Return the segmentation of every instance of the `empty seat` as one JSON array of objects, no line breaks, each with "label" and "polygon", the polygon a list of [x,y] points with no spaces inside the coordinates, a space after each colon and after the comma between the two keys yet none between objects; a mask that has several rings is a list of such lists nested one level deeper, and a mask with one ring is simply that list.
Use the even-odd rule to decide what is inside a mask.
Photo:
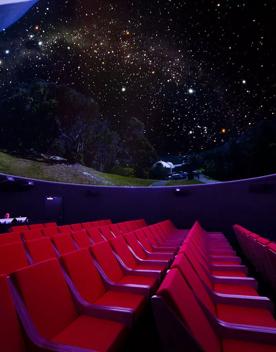
[{"label": "empty seat", "polygon": [[172,255],[170,254],[154,252],[150,252],[145,250],[142,245],[138,240],[135,235],[134,232],[130,232],[123,235],[128,244],[132,249],[136,255],[142,259],[149,260],[163,260],[167,262],[169,262],[172,257]]},{"label": "empty seat", "polygon": [[162,263],[157,263],[153,261],[147,260],[138,260],[131,251],[128,246],[123,237],[122,235],[111,240],[110,242],[113,248],[118,255],[122,261],[120,262],[123,263],[128,268],[135,270],[150,271],[156,271],[160,273],[166,268],[166,264]]},{"label": "empty seat", "polygon": [[99,229],[97,228],[91,228],[87,230],[87,233],[91,239],[93,243],[96,243],[101,242],[105,239],[104,238],[101,233]]},{"label": "empty seat", "polygon": [[70,234],[61,234],[53,237],[52,240],[56,247],[58,251],[61,255],[66,254],[77,249],[76,245],[74,243]]},{"label": "empty seat", "polygon": [[0,246],[13,243],[16,242],[21,242],[21,237],[20,233],[19,233],[13,232],[15,233],[8,233],[0,234]]},{"label": "empty seat", "polygon": [[74,224],[71,224],[70,226],[73,232],[74,231],[81,231],[83,229],[82,224],[78,223]]},{"label": "empty seat", "polygon": [[8,284],[8,280],[5,276],[0,276],[0,328],[0,351],[5,352],[27,352],[20,325],[17,316],[14,304],[11,297],[11,293]]},{"label": "empty seat", "polygon": [[45,223],[43,224],[45,228],[53,227],[57,227],[57,226],[56,222],[47,222],[49,223]]},{"label": "empty seat", "polygon": [[59,232],[58,227],[54,226],[50,226],[48,227],[44,227],[46,228],[42,229],[42,234],[43,232],[44,236],[51,237],[49,238],[56,236]]},{"label": "empty seat", "polygon": [[75,286],[82,297],[88,302],[104,306],[112,307],[116,312],[116,307],[120,309],[125,308],[130,309],[132,314],[138,314],[145,302],[144,296],[140,294],[124,291],[117,289],[108,289],[95,266],[90,252],[86,249],[73,252],[62,257],[62,261]]},{"label": "empty seat", "polygon": [[65,350],[75,351],[74,346],[86,349],[88,351],[109,351],[118,347],[121,343],[125,333],[125,326],[118,322],[110,320],[97,318],[91,315],[86,315],[85,310],[81,315],[76,307],[64,278],[61,268],[57,260],[51,259],[18,271],[11,276],[18,289],[21,299],[18,303],[21,307],[25,306],[27,317],[31,320],[35,327],[38,334],[45,339],[42,343],[48,347],[50,343],[53,349],[61,351]]},{"label": "empty seat", "polygon": [[225,327],[219,334],[215,324],[210,322],[199,304],[192,291],[180,273],[177,269],[171,269],[158,290],[157,295],[152,298],[155,318],[162,341],[162,345],[165,351],[169,351],[178,352],[183,351],[183,345],[190,351],[221,352],[252,351],[263,352],[261,351],[274,352],[276,347],[270,334],[263,334],[255,329],[245,327],[238,332],[231,332],[231,327]]},{"label": "empty seat", "polygon": [[31,229],[27,231],[23,231],[22,235],[25,241],[26,240],[32,240],[37,239],[43,237],[42,230],[43,229],[37,228],[33,229]]},{"label": "empty seat", "polygon": [[115,238],[115,236],[110,229],[109,225],[105,226],[103,226],[99,227],[99,231],[100,231],[105,240],[109,240]]},{"label": "empty seat", "polygon": [[73,238],[77,244],[79,248],[89,248],[91,244],[91,241],[88,235],[87,234],[86,230],[82,229],[83,230],[73,232],[72,235]]},{"label": "empty seat", "polygon": [[26,246],[28,250],[33,261],[34,262],[38,262],[46,260],[57,257],[57,254],[50,239],[50,238],[45,237],[45,238],[38,239],[30,241],[26,241]]},{"label": "empty seat", "polygon": [[23,242],[18,242],[9,244],[0,247],[0,275],[6,275],[10,274],[10,273],[28,265],[28,262],[24,247],[22,243]]},{"label": "empty seat", "polygon": [[13,226],[10,228],[10,232],[14,232],[21,233],[24,231],[28,230],[28,225],[16,225],[18,226]]},{"label": "empty seat", "polygon": [[59,232],[65,234],[70,234],[72,233],[72,229],[71,229],[70,225],[62,225],[64,226],[59,226],[58,229]]},{"label": "empty seat", "polygon": [[32,224],[28,226],[30,230],[40,230],[44,228],[44,225],[42,224]]},{"label": "empty seat", "polygon": [[144,286],[148,289],[152,289],[156,286],[157,282],[157,278],[151,276],[147,276],[140,274],[139,275],[132,273],[132,271],[127,272],[122,269],[113,253],[109,243],[107,242],[101,242],[93,245],[90,249],[107,277],[111,282],[118,284],[129,285],[133,284],[134,285],[140,285]]}]

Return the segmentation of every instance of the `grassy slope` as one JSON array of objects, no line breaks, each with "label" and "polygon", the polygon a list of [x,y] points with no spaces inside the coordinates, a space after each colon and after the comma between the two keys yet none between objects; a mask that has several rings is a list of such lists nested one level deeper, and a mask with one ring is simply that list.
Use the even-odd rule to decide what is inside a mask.
[{"label": "grassy slope", "polygon": [[131,178],[122,176],[98,172],[93,169],[77,164],[72,165],[60,164],[53,164],[53,165],[42,162],[19,158],[2,152],[0,152],[0,172],[13,175],[26,177],[45,180],[62,182],[87,184],[96,185],[103,185],[110,186],[115,185],[122,186],[120,185],[133,186],[150,186],[155,180],[147,180],[135,178]]},{"label": "grassy slope", "polygon": [[[70,165],[64,164],[50,164],[16,157],[0,151],[0,172],[17,176],[21,176],[30,178],[61,182],[70,183],[111,186],[113,185],[118,186],[144,186],[144,187],[152,185],[157,180],[134,178],[99,172],[91,168],[89,168],[79,164]],[[185,185],[202,183],[198,181],[190,181],[181,180],[177,181],[169,181],[165,184],[168,186]]]}]

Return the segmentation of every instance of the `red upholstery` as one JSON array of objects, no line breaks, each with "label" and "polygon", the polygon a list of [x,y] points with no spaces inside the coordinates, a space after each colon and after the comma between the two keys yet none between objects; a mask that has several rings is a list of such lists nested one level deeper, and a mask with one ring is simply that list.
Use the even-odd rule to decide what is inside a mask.
[{"label": "red upholstery", "polygon": [[112,281],[116,282],[123,278],[124,274],[124,273],[119,264],[113,253],[109,243],[105,242],[95,243],[91,248],[92,252],[96,259],[99,263],[103,269],[104,271]]},{"label": "red upholstery", "polygon": [[49,223],[45,223],[43,224],[45,228],[53,227],[57,227],[57,226],[56,222],[47,222]]},{"label": "red upholstery", "polygon": [[6,278],[0,275],[0,338],[0,351],[5,352],[27,352],[22,336],[14,305],[10,295],[8,284]]},{"label": "red upholstery", "polygon": [[56,235],[56,236],[52,238],[52,240],[60,254],[62,255],[68,253],[77,249],[74,243],[70,234],[62,234],[60,235]]},{"label": "red upholstery", "polygon": [[52,339],[53,341],[58,343],[92,349],[96,351],[113,351],[117,350],[120,345],[122,339],[124,338],[125,332],[124,326],[120,323],[86,316],[81,316],[75,320],[65,329]]},{"label": "red upholstery", "polygon": [[135,311],[139,311],[144,301],[144,296],[139,294],[115,290],[107,290],[102,279],[94,265],[89,251],[84,249],[66,255],[62,258],[64,265],[80,295],[87,301],[101,305],[117,307],[130,308],[134,309]]},{"label": "red upholstery", "polygon": [[43,228],[35,228],[30,230],[29,230],[22,233],[24,240],[31,240],[38,239],[42,237],[43,237],[42,231],[41,229]]},{"label": "red upholstery", "polygon": [[18,243],[14,243],[6,245],[0,247],[0,275],[5,274],[9,274],[12,272],[24,267],[28,265],[28,263],[24,248],[22,242],[16,242]]},{"label": "red upholstery", "polygon": [[163,297],[165,301],[175,309],[180,316],[183,322],[189,329],[203,350],[207,352],[217,352],[221,351],[220,345],[220,341],[195,298],[191,290],[180,273],[176,268],[169,271],[158,291],[157,295]]},{"label": "red upholstery", "polygon": [[91,229],[87,230],[87,233],[91,239],[93,243],[95,243],[102,242],[104,239],[98,228],[89,228]]},{"label": "red upholstery", "polygon": [[146,285],[152,287],[157,284],[157,279],[153,277],[149,276],[137,275],[138,276],[132,275],[125,275],[123,271],[113,253],[109,243],[107,242],[103,242],[95,244],[90,248],[93,254],[101,266],[103,270],[106,274],[112,281],[116,283],[127,284]]},{"label": "red upholstery", "polygon": [[75,224],[71,224],[71,226],[70,224],[72,231],[81,231],[83,228],[81,224],[79,223]]},{"label": "red upholstery", "polygon": [[13,274],[13,278],[16,282],[28,312],[37,329],[42,336],[53,343],[63,344],[69,346],[76,346],[94,350],[105,351],[109,351],[116,347],[124,335],[125,331],[125,327],[120,323],[84,315],[79,315],[76,309],[62,272],[57,260],[52,259],[21,270]]},{"label": "red upholstery", "polygon": [[44,225],[42,224],[32,224],[28,226],[30,230],[39,230],[43,229]]},{"label": "red upholstery", "polygon": [[41,335],[48,339],[52,338],[69,325],[78,317],[68,288],[64,280],[63,274],[57,260],[51,259],[51,260],[42,262],[20,270],[13,274],[20,289],[20,291],[28,311],[34,323]]},{"label": "red upholstery", "polygon": [[105,287],[99,274],[92,262],[92,258],[88,250],[81,250],[75,251],[63,256],[62,260],[65,266],[66,270],[69,274],[74,284],[81,295],[85,299],[89,302],[93,302],[105,293]]},{"label": "red upholstery", "polygon": [[53,247],[53,245],[50,239],[48,238],[40,238],[42,239],[38,239],[30,241],[26,241],[26,246],[34,262],[38,262],[46,260],[53,258],[56,258],[57,255]]},{"label": "red upholstery", "polygon": [[21,241],[21,237],[20,233],[13,232],[15,233],[10,233],[0,234],[0,246],[13,243],[15,242],[19,242]]},{"label": "red upholstery", "polygon": [[72,233],[72,236],[75,241],[77,244],[79,248],[89,248],[91,244],[90,238],[88,236],[86,230],[82,229],[83,230],[77,231]]},{"label": "red upholstery", "polygon": [[72,233],[72,229],[71,229],[70,225],[62,225],[64,226],[59,226],[58,229],[59,232],[65,234],[70,234]]},{"label": "red upholstery", "polygon": [[14,232],[21,233],[24,231],[25,231],[29,229],[27,225],[16,225],[18,226],[13,226],[10,228],[10,232]]},{"label": "red upholstery", "polygon": [[49,227],[45,227],[42,231],[42,232],[44,235],[45,236],[49,237],[53,237],[57,235],[58,233],[58,227],[51,226]]},{"label": "red upholstery", "polygon": [[256,325],[269,327],[276,328],[276,322],[270,310],[262,308],[249,307],[230,304],[217,304],[217,315],[220,319],[230,323],[252,325]]},{"label": "red upholstery", "polygon": [[127,267],[132,269],[135,270],[139,269],[140,270],[154,270],[159,271],[161,272],[164,268],[165,270],[166,265],[160,264],[150,264],[137,262],[134,256],[129,249],[123,237],[124,236],[118,236],[110,241],[111,244],[115,251],[123,261]]},{"label": "red upholstery", "polygon": [[114,238],[115,237],[111,231],[109,225],[105,226],[103,226],[99,227],[99,229],[104,238],[104,239],[109,240]]},{"label": "red upholstery", "polygon": [[223,352],[272,352],[276,352],[276,346],[271,344],[266,344],[255,342],[246,341],[230,339],[225,339],[223,342]]}]

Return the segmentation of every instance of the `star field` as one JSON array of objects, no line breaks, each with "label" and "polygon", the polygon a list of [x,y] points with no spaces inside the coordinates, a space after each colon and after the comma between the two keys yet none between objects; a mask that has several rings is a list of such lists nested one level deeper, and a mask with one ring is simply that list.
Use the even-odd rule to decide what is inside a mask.
[{"label": "star field", "polygon": [[146,135],[160,153],[182,153],[193,150],[203,150],[222,143],[231,136],[239,135],[260,120],[275,118],[276,84],[275,77],[276,55],[276,5],[273,0],[257,1],[198,1],[159,0],[147,1],[92,1],[84,0],[59,2],[42,0],[28,15],[8,31],[0,33],[0,82],[3,95],[7,88],[17,82],[40,79],[67,85],[93,97],[98,102],[101,115],[110,120],[114,129],[119,130],[129,118],[135,117],[144,122]]}]

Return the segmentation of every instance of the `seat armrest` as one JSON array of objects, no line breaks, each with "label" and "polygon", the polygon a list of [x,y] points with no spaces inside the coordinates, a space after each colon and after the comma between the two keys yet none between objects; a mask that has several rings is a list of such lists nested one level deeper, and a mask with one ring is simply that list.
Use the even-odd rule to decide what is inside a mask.
[{"label": "seat armrest", "polygon": [[273,314],[273,305],[269,298],[261,296],[256,296],[236,295],[228,294],[214,293],[214,296],[216,303],[227,304],[232,304],[251,307],[269,309]]}]

